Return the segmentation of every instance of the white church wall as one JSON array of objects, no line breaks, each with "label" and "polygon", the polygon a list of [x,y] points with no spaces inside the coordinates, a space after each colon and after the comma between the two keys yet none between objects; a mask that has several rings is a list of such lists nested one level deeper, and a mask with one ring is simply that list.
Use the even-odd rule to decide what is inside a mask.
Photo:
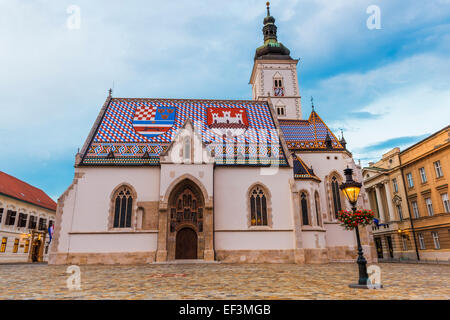
[{"label": "white church wall", "polygon": [[135,168],[131,167],[102,167],[100,168],[84,168],[79,171],[84,172],[84,176],[78,183],[75,207],[76,212],[71,229],[73,231],[106,231],[108,227],[108,217],[110,210],[112,192],[119,186],[124,183],[133,187],[137,194],[135,201],[159,201],[159,167],[145,168],[141,167]]},{"label": "white church wall", "polygon": [[83,253],[87,252],[91,253],[120,252],[147,252],[156,251],[157,247],[157,233],[143,233],[139,232],[137,233],[120,233],[98,234],[72,234],[70,242],[71,247],[70,252],[73,253]]},{"label": "white church wall", "polygon": [[[319,190],[321,212],[326,214],[327,219],[325,221],[324,226],[327,230],[326,235],[326,247],[332,247],[347,246],[354,247],[356,239],[354,232],[346,230],[335,220],[332,222],[329,221],[330,211],[328,200],[329,195],[326,192],[326,176],[335,171],[340,174],[343,179],[345,178],[343,171],[348,167],[358,170],[352,158],[351,158],[346,154],[339,152],[333,152],[321,153],[317,152],[311,153],[306,152],[304,153],[298,153],[307,166],[312,166],[315,174],[322,180]],[[349,203],[346,201],[342,205],[343,209],[350,209]]]},{"label": "white church wall", "polygon": [[285,250],[294,248],[292,237],[292,231],[271,232],[269,231],[254,231],[232,232],[219,232],[215,231],[215,250]]},{"label": "white church wall", "polygon": [[327,245],[325,237],[325,232],[321,231],[307,231],[303,230],[302,233],[302,242],[303,248],[308,249],[313,249],[326,248]]},{"label": "white church wall", "polygon": [[[293,228],[290,193],[288,181],[292,174],[292,168],[279,168],[278,173],[273,175],[261,175],[260,168],[244,167],[240,168],[216,167],[214,179],[214,215],[215,245],[217,250],[245,250],[250,248],[263,250],[278,249],[293,249]],[[270,192],[270,202],[272,227],[249,227],[249,220],[250,216],[247,197],[249,189],[256,183],[260,184]],[[262,230],[252,231],[256,229],[264,229]]]},{"label": "white church wall", "polygon": [[159,201],[159,168],[115,168],[78,168],[76,172],[80,175],[84,174],[68,193],[63,202],[60,236],[58,240],[58,248],[54,252],[63,253],[68,251],[72,253],[85,252],[91,253],[155,251],[157,242],[157,234],[128,232],[124,234],[115,232],[108,233],[108,219],[110,210],[111,196],[114,189],[122,183],[126,183],[132,186],[138,195],[134,201]]}]

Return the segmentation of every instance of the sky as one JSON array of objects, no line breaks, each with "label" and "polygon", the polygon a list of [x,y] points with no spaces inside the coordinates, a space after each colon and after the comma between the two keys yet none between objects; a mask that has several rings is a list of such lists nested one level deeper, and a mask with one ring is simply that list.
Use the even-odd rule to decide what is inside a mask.
[{"label": "sky", "polygon": [[[183,1],[55,0],[0,0],[0,170],[41,188],[56,200],[70,184],[73,178],[75,153],[83,144],[111,86],[115,97],[251,99],[250,77],[255,49],[263,43],[262,20],[266,14],[265,1],[249,0],[208,1],[198,0]],[[298,73],[303,117],[307,118],[311,111],[310,96],[314,97],[315,109],[333,131],[339,135],[342,128],[349,149],[363,165],[380,158],[382,154],[395,147],[403,149],[448,125],[450,120],[450,0],[333,0],[273,0],[271,4],[271,13],[276,19],[279,41],[289,48],[293,58],[299,58]],[[367,28],[374,11],[367,11],[373,4],[379,8],[380,28]]]}]

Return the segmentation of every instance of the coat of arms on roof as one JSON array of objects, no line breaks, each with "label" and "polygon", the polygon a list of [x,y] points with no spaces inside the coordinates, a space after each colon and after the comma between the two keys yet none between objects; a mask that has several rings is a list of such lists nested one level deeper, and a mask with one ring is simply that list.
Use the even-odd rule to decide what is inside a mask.
[{"label": "coat of arms on roof", "polygon": [[207,108],[207,123],[209,127],[217,134],[221,136],[237,136],[241,135],[245,132],[248,127],[248,122],[246,110],[245,108]]},{"label": "coat of arms on roof", "polygon": [[156,136],[160,135],[168,131],[173,125],[175,120],[176,112],[176,108],[174,107],[162,106],[142,105],[137,107],[134,115],[133,122],[133,127],[137,133],[144,136],[148,138],[152,138]]}]

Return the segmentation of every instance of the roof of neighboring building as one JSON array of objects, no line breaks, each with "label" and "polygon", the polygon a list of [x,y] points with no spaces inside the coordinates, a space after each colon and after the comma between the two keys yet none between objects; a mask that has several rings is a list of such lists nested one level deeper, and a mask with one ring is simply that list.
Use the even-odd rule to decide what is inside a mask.
[{"label": "roof of neighboring building", "polygon": [[[102,110],[90,136],[82,150],[82,159],[80,165],[159,165],[159,156],[167,149],[187,120],[191,119],[195,131],[201,138],[208,152],[214,157],[216,165],[249,165],[262,166],[273,165],[288,166],[287,162],[270,108],[266,101],[228,100],[159,99],[143,98],[113,98],[109,97]],[[213,115],[220,115],[220,121],[214,123]],[[229,130],[241,130],[239,134],[231,135]]]},{"label": "roof of neighboring building", "polygon": [[[416,143],[408,147],[400,152],[400,154],[403,154],[417,146],[432,138],[441,133],[445,131],[449,131],[450,129],[450,125],[447,126],[437,131],[423,139]],[[447,140],[447,142],[450,141],[450,140]]]},{"label": "roof of neighboring building", "polygon": [[294,166],[293,171],[294,169],[294,179],[311,179],[316,180],[320,182],[321,180],[315,174],[312,168],[308,168],[304,162],[299,156],[295,155],[294,158],[293,164]]},{"label": "roof of neighboring building", "polygon": [[27,202],[53,211],[56,211],[57,204],[43,191],[25,182],[5,173],[0,170],[0,194],[12,197],[21,201]]},{"label": "roof of neighboring building", "polygon": [[313,150],[322,151],[330,150],[334,151],[339,150],[345,150],[345,149],[340,142],[316,112],[312,111],[308,120],[287,120],[279,119],[280,128],[283,132],[288,148],[295,150]]},{"label": "roof of neighboring building", "polygon": [[389,169],[383,168],[372,166],[368,166],[370,167],[365,167],[362,169],[372,170],[379,171],[383,171],[383,172],[391,170]]}]

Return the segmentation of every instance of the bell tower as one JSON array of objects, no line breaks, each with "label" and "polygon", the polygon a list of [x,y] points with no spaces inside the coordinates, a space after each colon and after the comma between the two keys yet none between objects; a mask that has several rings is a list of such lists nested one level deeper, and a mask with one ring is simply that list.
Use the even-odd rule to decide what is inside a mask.
[{"label": "bell tower", "polygon": [[250,80],[252,87],[252,100],[266,100],[269,95],[279,119],[301,119],[301,99],[299,91],[297,71],[297,65],[299,60],[292,59],[290,55],[290,50],[277,40],[277,28],[274,17],[270,15],[270,3],[267,1],[267,15],[263,21],[263,28],[264,44],[256,49],[254,60],[254,64]]}]

